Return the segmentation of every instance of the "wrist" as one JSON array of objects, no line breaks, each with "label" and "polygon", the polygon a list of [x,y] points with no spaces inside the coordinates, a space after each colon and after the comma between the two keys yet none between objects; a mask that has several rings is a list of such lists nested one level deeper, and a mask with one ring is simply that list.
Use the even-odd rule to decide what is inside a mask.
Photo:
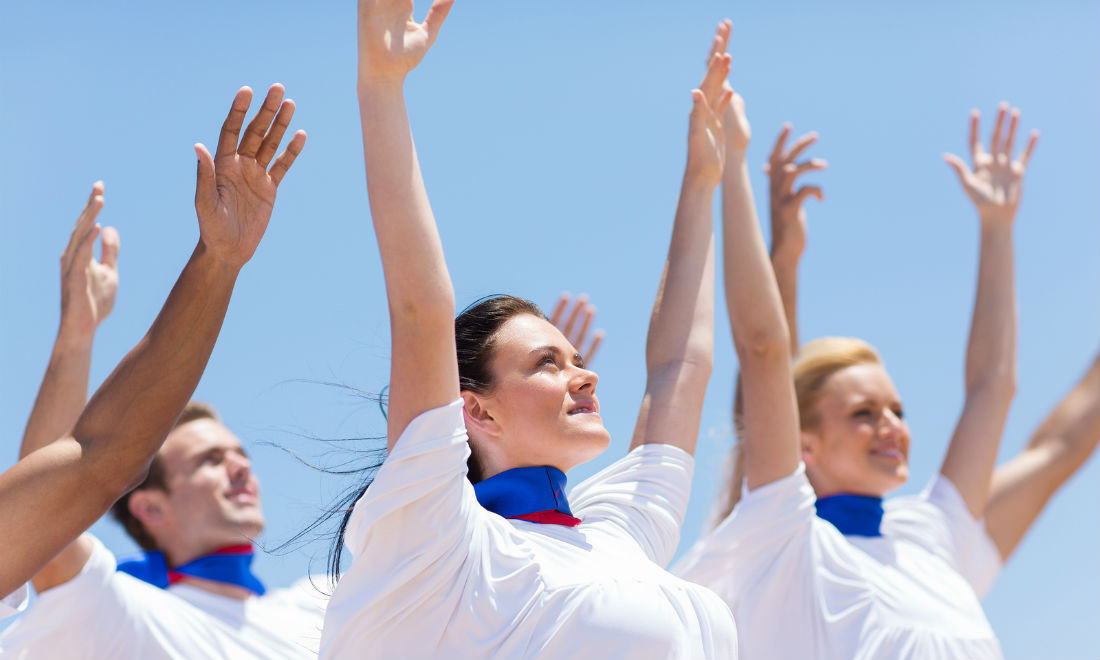
[{"label": "wrist", "polygon": [[93,345],[96,328],[95,323],[81,323],[72,320],[63,313],[54,346],[54,356],[62,356],[80,352],[90,352]]},{"label": "wrist", "polygon": [[979,209],[979,218],[982,225],[990,227],[997,226],[1011,227],[1013,223],[1015,215],[1015,209]]},{"label": "wrist", "polygon": [[192,255],[189,263],[201,268],[203,272],[218,281],[227,281],[232,285],[246,262],[251,258],[251,254],[242,261],[238,256],[220,253],[212,249],[200,238]]},{"label": "wrist", "polygon": [[360,73],[358,77],[357,90],[360,98],[369,97],[402,95],[405,78],[405,74],[397,76],[383,76]]},{"label": "wrist", "polygon": [[803,251],[802,247],[789,244],[781,241],[777,241],[773,238],[772,247],[770,257],[774,267],[797,268],[801,258]]},{"label": "wrist", "polygon": [[721,177],[720,172],[716,173],[693,169],[689,167],[685,169],[682,184],[682,189],[684,193],[697,194],[712,194],[720,183]]}]

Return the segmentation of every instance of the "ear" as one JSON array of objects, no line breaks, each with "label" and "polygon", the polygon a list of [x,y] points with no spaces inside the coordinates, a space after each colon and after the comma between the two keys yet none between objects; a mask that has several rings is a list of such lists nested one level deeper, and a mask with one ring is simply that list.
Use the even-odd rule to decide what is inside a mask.
[{"label": "ear", "polygon": [[804,464],[808,467],[812,466],[816,464],[816,456],[818,440],[817,436],[813,433],[808,431],[802,430],[800,434],[801,457]]},{"label": "ear", "polygon": [[143,526],[150,530],[162,525],[169,518],[169,514],[165,492],[155,489],[143,489],[132,492],[127,503],[130,513],[141,522]]},{"label": "ear", "polygon": [[487,406],[486,398],[474,392],[463,390],[460,394],[464,402],[464,417],[468,430],[471,434],[475,433],[480,436],[499,437],[501,430],[499,423],[493,418]]}]

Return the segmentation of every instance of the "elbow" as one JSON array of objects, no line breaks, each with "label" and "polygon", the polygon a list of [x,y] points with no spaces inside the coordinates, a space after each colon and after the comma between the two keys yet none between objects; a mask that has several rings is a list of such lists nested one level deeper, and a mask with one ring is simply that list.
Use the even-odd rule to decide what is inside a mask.
[{"label": "elbow", "polygon": [[982,375],[984,376],[980,378],[969,378],[966,385],[968,399],[980,397],[989,401],[994,401],[1008,407],[1014,398],[1017,390],[1017,380],[1014,365]]},{"label": "elbow", "polygon": [[438,326],[453,327],[454,320],[455,302],[453,291],[448,287],[444,288],[440,287],[433,290],[428,295],[402,296],[399,300],[391,301],[390,308],[391,322],[395,327],[410,328],[433,328]]},{"label": "elbow", "polygon": [[790,361],[790,342],[789,333],[784,323],[774,327],[758,329],[747,333],[734,333],[735,348],[740,362],[743,368],[747,363],[762,362],[771,362],[778,359]]}]

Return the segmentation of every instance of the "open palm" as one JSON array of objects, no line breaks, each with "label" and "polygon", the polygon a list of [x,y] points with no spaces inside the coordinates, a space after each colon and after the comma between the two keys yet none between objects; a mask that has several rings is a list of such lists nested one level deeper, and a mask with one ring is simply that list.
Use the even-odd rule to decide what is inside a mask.
[{"label": "open palm", "polygon": [[[92,335],[99,324],[110,314],[115,302],[118,286],[117,260],[119,248],[119,235],[111,226],[101,230],[95,220],[104,203],[102,182],[96,182],[85,206],[78,218],[67,246],[61,257],[62,309],[62,324],[86,337]],[[94,256],[95,239],[102,234],[101,260],[96,260]]]},{"label": "open palm", "polygon": [[1015,107],[1011,112],[1007,135],[1002,141],[1002,131],[1005,117],[1008,112],[1008,105],[1003,102],[999,108],[988,152],[983,149],[979,136],[979,114],[977,110],[972,111],[970,129],[970,150],[974,166],[972,170],[955,154],[945,154],[944,158],[955,171],[968,196],[976,206],[983,217],[1010,221],[1015,215],[1021,195],[1023,180],[1027,165],[1038,138],[1038,131],[1033,131],[1023,152],[1015,161],[1012,157],[1020,113]]},{"label": "open palm", "polygon": [[292,138],[284,152],[268,167],[293,116],[294,104],[289,100],[283,101],[284,88],[277,84],[271,87],[260,110],[248,126],[238,145],[238,137],[252,97],[252,91],[246,87],[238,91],[228,116],[222,128],[215,156],[211,157],[204,145],[195,145],[199,163],[195,202],[203,244],[222,259],[240,267],[252,257],[268,225],[279,184],[305,143],[305,133],[299,130]]}]

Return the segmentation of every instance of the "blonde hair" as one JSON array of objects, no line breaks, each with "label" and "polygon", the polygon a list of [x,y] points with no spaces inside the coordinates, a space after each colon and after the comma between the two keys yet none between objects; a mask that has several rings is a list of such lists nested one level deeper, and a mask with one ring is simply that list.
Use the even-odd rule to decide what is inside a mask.
[{"label": "blonde hair", "polygon": [[[829,376],[845,368],[862,364],[882,364],[881,357],[871,345],[860,339],[848,337],[823,337],[804,344],[795,357],[792,366],[792,371],[799,414],[800,429],[813,429],[819,422],[815,408],[820,398],[822,387]],[[737,439],[726,460],[724,470],[725,477],[723,487],[709,520],[709,528],[713,529],[725,519],[740,500],[744,476],[742,442],[744,436],[743,417],[743,404],[740,376],[738,374],[733,413],[734,427]]]}]

